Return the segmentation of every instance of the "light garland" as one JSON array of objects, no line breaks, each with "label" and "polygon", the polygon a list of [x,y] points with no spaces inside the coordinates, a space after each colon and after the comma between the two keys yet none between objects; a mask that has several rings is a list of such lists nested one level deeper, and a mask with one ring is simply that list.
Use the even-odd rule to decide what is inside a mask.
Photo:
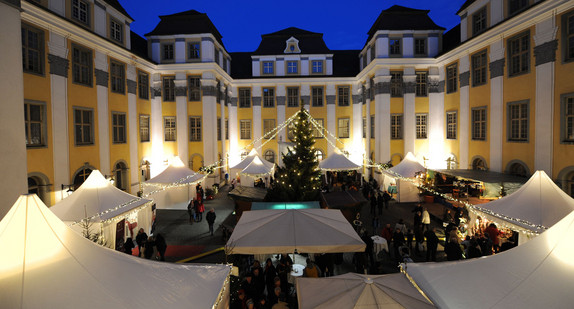
[{"label": "light garland", "polygon": [[[90,217],[86,217],[81,220],[73,222],[71,225],[75,225],[86,221],[90,221],[100,217],[111,212],[119,210],[128,206],[132,204],[140,201],[145,198],[139,197],[129,201],[125,203],[119,205],[114,208],[111,208],[104,211],[96,214]],[[131,214],[140,210],[154,203],[152,199],[150,201],[133,209],[129,212],[124,214],[123,218],[127,218]],[[120,216],[117,216],[110,219],[102,220],[101,223],[109,223]]]},{"label": "light garland", "polygon": [[229,288],[230,290],[230,276],[232,271],[233,265],[228,263],[225,265],[229,267],[229,271],[227,275],[222,288],[219,294],[218,298],[212,308],[218,308],[221,303],[222,302],[227,289]]}]

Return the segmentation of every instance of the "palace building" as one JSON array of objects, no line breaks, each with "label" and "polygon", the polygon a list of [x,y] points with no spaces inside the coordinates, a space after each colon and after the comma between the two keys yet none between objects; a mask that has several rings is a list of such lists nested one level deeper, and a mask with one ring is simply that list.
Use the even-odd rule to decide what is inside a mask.
[{"label": "palace building", "polygon": [[[1,169],[4,175],[0,189],[2,198],[1,217],[21,193],[36,192],[47,205],[54,205],[96,169],[114,180],[116,186],[136,195],[141,183],[161,171],[170,157],[178,156],[197,172],[201,166],[234,164],[253,147],[268,160],[278,162],[289,136],[286,128],[270,139],[272,133],[303,106],[326,130],[315,130],[317,156],[326,157],[340,147],[355,162],[397,163],[410,151],[432,168],[477,169],[527,176],[542,169],[570,195],[574,195],[574,6],[573,0],[467,0],[458,11],[460,24],[448,31],[429,18],[427,10],[394,6],[382,11],[366,34],[356,33],[357,40],[366,42],[361,50],[331,50],[321,34],[293,27],[262,35],[260,44],[251,52],[234,52],[226,50],[221,34],[206,14],[194,10],[163,16],[153,31],[142,37],[129,30],[133,19],[117,0],[0,0],[0,39],[3,51],[0,61],[0,113]],[[224,181],[225,167],[208,176],[208,185]]]}]

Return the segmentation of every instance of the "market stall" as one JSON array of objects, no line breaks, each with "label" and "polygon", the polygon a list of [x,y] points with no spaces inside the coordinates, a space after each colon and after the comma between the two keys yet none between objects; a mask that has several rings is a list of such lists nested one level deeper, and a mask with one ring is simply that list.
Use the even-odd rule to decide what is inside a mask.
[{"label": "market stall", "polygon": [[68,197],[60,201],[50,208],[55,215],[80,234],[88,234],[96,236],[99,242],[110,248],[122,247],[126,237],[134,237],[134,233],[142,227],[148,234],[152,225],[152,200],[133,196],[113,186],[98,170],[94,170],[80,187]]},{"label": "market stall", "polygon": [[156,204],[158,209],[186,209],[188,202],[196,197],[196,192],[195,188],[197,184],[202,182],[207,176],[202,174],[197,173],[186,167],[179,157],[175,157],[171,161],[167,168],[155,177],[143,183],[144,196],[149,196],[153,198]]},{"label": "market stall", "polygon": [[300,309],[326,309],[330,308],[347,309],[359,308],[364,309],[395,308],[418,309],[435,307],[403,274],[377,275],[366,275],[354,273],[348,273],[343,275],[324,278],[297,278],[297,296]]},{"label": "market stall", "polygon": [[496,255],[463,261],[434,263],[409,263],[405,271],[436,306],[442,308],[555,308],[570,308],[574,302],[574,294],[571,289],[574,284],[574,222],[574,212],[571,213],[537,237],[522,245]]},{"label": "market stall", "polygon": [[416,158],[411,152],[408,152],[404,159],[399,164],[387,170],[383,170],[384,179],[383,180],[382,187],[390,192],[391,194],[396,193],[396,197],[397,201],[402,203],[411,202],[416,202],[420,201],[419,195],[420,191],[417,186],[418,181],[417,176],[422,174],[427,170]]},{"label": "market stall", "polygon": [[[252,149],[248,155],[240,162],[234,166],[230,167],[230,171],[231,179],[236,179],[239,175],[239,185],[249,187],[253,187],[255,177],[258,178],[271,174],[274,169],[274,164],[260,157],[256,150]],[[241,175],[247,176],[242,178]],[[255,161],[253,165],[252,163]]]},{"label": "market stall", "polygon": [[484,199],[497,199],[503,195],[508,195],[519,189],[526,181],[526,178],[508,174],[490,171],[480,170],[454,169],[442,169],[432,171],[438,174],[436,183],[440,186],[444,186],[445,190],[438,190],[442,193],[453,193],[452,189],[459,190],[458,193],[467,194]]},{"label": "market stall", "polygon": [[232,269],[227,265],[189,264],[163,263],[135,257],[99,246],[74,232],[52,213],[36,195],[25,195],[20,197],[0,223],[0,242],[3,246],[3,252],[0,256],[0,299],[2,308],[162,308],[229,308],[229,275]]}]

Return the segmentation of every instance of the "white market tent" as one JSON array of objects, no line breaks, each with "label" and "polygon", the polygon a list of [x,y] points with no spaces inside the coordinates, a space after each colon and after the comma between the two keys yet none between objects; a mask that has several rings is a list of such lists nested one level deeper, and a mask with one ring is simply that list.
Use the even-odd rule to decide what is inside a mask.
[{"label": "white market tent", "polygon": [[234,166],[230,167],[231,177],[234,178],[238,175],[242,176],[239,184],[242,186],[246,186],[253,187],[254,181],[255,179],[272,173],[274,169],[274,163],[268,161],[260,157],[256,150],[252,149],[248,155],[240,162]]},{"label": "white market tent", "polygon": [[416,158],[411,152],[408,152],[404,159],[398,164],[387,171],[383,170],[385,173],[385,180],[383,185],[387,190],[387,186],[392,183],[396,183],[397,191],[397,200],[400,202],[419,202],[419,190],[412,182],[399,178],[401,177],[414,179],[416,177],[417,173],[426,171],[426,169]]},{"label": "white market tent", "polygon": [[[121,220],[126,219],[124,231],[130,231],[130,225],[136,234],[140,227],[149,232],[152,225],[152,214],[151,205],[154,201],[131,195],[115,187],[103,176],[99,170],[94,170],[79,188],[68,197],[60,201],[50,208],[55,215],[75,230],[81,233],[88,227],[91,233],[99,234],[108,247],[115,249],[117,225]],[[82,226],[79,222],[88,218],[92,226]],[[133,237],[135,236],[124,233],[120,237]]]},{"label": "white market tent", "polygon": [[296,283],[299,309],[327,309],[331,308],[346,309],[360,308],[365,309],[394,308],[418,309],[427,308],[436,308],[412,284],[403,273],[386,275],[368,275],[352,273],[324,278],[308,278],[298,277]]},{"label": "white market tent", "polygon": [[226,265],[184,265],[151,261],[135,257],[99,246],[71,230],[50,211],[36,195],[25,195],[20,197],[0,223],[0,242],[5,250],[0,257],[0,298],[3,308],[151,308],[227,308],[229,301],[229,288],[227,278],[231,269]]},{"label": "white market tent", "polygon": [[571,213],[537,237],[524,244],[495,255],[465,261],[434,263],[409,263],[406,272],[436,306],[442,308],[571,308],[574,300],[572,289],[574,285],[574,241],[574,212]]},{"label": "white market tent", "polygon": [[189,201],[197,195],[193,186],[204,180],[207,176],[193,171],[185,166],[179,157],[174,157],[166,169],[156,176],[144,183],[144,195],[151,195],[156,203],[157,208],[162,209],[186,209]]},{"label": "white market tent", "polygon": [[320,162],[319,163],[319,168],[324,171],[341,171],[356,170],[361,168],[361,166],[354,163],[343,154],[338,153],[334,152]]},{"label": "white market tent", "polygon": [[540,233],[552,226],[574,210],[574,199],[557,186],[544,171],[536,171],[526,183],[519,189],[506,197],[473,207],[489,220],[517,231],[522,231],[519,238],[519,243],[522,244],[528,240],[526,236],[531,234],[524,233],[524,231],[530,231],[536,233]]},{"label": "white market tent", "polygon": [[231,254],[253,254],[296,253],[329,253],[352,252],[363,252],[366,246],[349,222],[345,219],[340,210],[330,209],[276,209],[270,210],[244,211],[240,219],[228,241],[226,246],[231,250]]}]

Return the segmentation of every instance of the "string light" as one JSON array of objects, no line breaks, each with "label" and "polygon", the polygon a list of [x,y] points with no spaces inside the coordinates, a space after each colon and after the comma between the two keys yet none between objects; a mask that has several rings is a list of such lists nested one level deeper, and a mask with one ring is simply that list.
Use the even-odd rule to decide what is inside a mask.
[{"label": "string light", "polygon": [[225,295],[226,295],[226,291],[228,288],[229,287],[230,289],[230,277],[232,270],[233,265],[228,263],[228,264],[225,265],[229,267],[229,271],[227,275],[222,288],[219,294],[218,298],[212,308],[219,308],[219,306],[223,300]]}]

